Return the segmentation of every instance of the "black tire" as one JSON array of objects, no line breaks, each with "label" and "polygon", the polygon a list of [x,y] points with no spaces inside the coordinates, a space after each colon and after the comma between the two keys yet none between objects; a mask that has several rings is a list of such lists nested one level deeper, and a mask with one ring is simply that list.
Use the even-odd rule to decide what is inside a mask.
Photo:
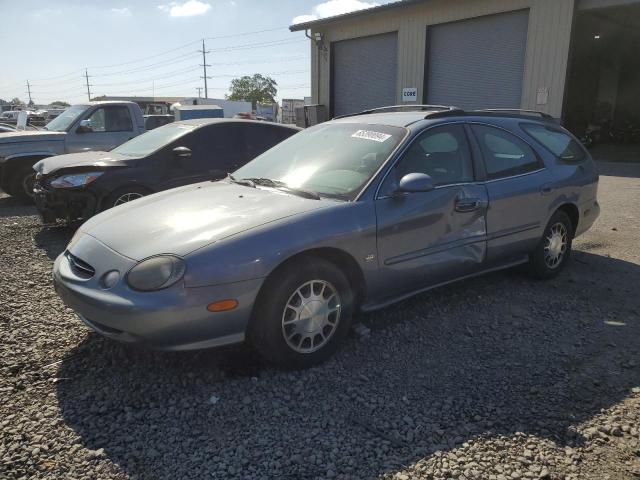
[{"label": "black tire", "polygon": [[32,165],[25,164],[17,167],[11,175],[11,179],[9,183],[9,189],[8,193],[21,200],[29,203],[33,202],[33,186],[35,179],[35,172]]},{"label": "black tire", "polygon": [[[529,254],[529,268],[530,272],[535,278],[542,279],[549,279],[555,277],[564,267],[570,258],[572,242],[574,233],[572,222],[566,213],[562,211],[556,211],[549,221],[545,228],[544,233],[534,251]],[[563,232],[566,236],[563,251],[562,244],[557,243],[551,244],[553,237],[562,236]],[[554,255],[552,251],[558,251],[558,246],[561,253],[559,258]],[[553,249],[549,253],[548,249]]]},{"label": "black tire", "polygon": [[151,194],[152,192],[146,188],[133,185],[119,188],[115,190],[103,201],[99,211],[103,211],[114,207],[119,200],[128,195],[135,196],[138,198]]},{"label": "black tire", "polygon": [[[332,263],[320,258],[308,257],[303,260],[285,266],[268,280],[256,303],[248,332],[248,339],[263,357],[280,368],[290,370],[303,369],[322,363],[331,356],[348,333],[354,308],[352,289],[346,276]],[[338,304],[337,318],[333,313],[326,315],[326,319],[335,321],[333,327],[328,323],[321,328],[323,314],[319,313],[314,317],[284,325],[286,315],[300,319],[292,309],[288,308],[285,314],[285,308],[290,302],[300,300],[300,306],[315,304],[319,306],[322,302],[302,298],[296,291],[301,291],[303,295],[318,295],[324,282],[325,289],[321,295],[326,298],[337,292],[338,300],[330,300],[335,303],[329,309],[335,308]],[[305,352],[297,351],[289,343],[297,343],[302,338],[300,348],[309,350]],[[323,333],[309,333],[305,328],[312,329],[320,328]],[[310,286],[300,288],[312,281],[317,281]],[[289,336],[289,341],[285,336],[285,331]],[[309,294],[311,288],[316,291]],[[326,341],[321,337],[326,334]],[[305,332],[296,333],[298,329]]]}]

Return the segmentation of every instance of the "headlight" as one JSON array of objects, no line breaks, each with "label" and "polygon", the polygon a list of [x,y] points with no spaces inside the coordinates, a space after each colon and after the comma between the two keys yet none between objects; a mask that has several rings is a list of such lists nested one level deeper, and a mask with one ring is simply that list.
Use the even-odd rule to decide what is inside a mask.
[{"label": "headlight", "polygon": [[136,290],[145,291],[154,291],[169,287],[181,279],[184,275],[186,268],[184,261],[177,257],[168,255],[164,255],[150,258],[141,262],[130,270],[127,276],[127,281],[130,287]]},{"label": "headlight", "polygon": [[60,177],[56,178],[50,182],[50,185],[55,188],[70,188],[74,187],[85,186],[91,183],[105,172],[86,172],[88,173],[83,173],[64,175]]}]

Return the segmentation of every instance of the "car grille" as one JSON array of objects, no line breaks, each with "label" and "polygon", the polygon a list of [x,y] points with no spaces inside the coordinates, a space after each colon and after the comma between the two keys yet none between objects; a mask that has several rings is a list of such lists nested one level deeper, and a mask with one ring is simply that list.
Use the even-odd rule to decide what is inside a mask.
[{"label": "car grille", "polygon": [[75,256],[68,251],[64,252],[68,260],[70,265],[73,272],[81,278],[86,279],[92,278],[95,273],[95,269],[91,265]]}]

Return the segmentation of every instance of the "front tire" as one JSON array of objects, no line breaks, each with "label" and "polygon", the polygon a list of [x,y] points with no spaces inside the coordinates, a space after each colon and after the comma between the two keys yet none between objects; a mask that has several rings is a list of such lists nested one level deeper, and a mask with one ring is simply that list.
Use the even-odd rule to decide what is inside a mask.
[{"label": "front tire", "polygon": [[545,229],[543,236],[534,250],[529,257],[529,268],[533,276],[539,279],[549,279],[557,276],[569,260],[574,232],[572,223],[567,214],[562,211],[557,211],[550,219]]},{"label": "front tire", "polygon": [[25,164],[18,167],[13,173],[11,177],[10,188],[8,193],[23,201],[32,202],[33,200],[33,189],[35,178],[35,172],[32,165]]},{"label": "front tire", "polygon": [[301,262],[287,265],[269,279],[257,302],[249,330],[249,338],[254,347],[268,360],[281,368],[292,370],[307,368],[322,363],[332,355],[349,331],[353,309],[353,296],[352,289],[346,276],[333,264],[321,258],[309,258]]}]

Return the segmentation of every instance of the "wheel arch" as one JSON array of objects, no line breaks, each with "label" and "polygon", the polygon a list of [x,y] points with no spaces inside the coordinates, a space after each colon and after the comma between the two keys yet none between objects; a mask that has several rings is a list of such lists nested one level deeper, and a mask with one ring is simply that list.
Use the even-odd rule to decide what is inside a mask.
[{"label": "wheel arch", "polygon": [[321,258],[331,263],[338,268],[344,273],[352,288],[354,295],[355,312],[366,298],[366,280],[363,271],[353,256],[347,252],[341,249],[333,247],[318,247],[299,252],[290,256],[278,264],[266,277],[258,293],[254,307],[260,303],[261,296],[265,293],[272,279],[281,271],[285,268],[294,263],[302,262],[309,257]]},{"label": "wheel arch", "polygon": [[39,153],[18,154],[11,156],[7,157],[5,162],[4,167],[7,171],[11,171],[16,168],[28,164],[33,165],[42,159],[54,156],[54,154],[47,152],[37,152]]},{"label": "wheel arch", "polygon": [[577,230],[580,218],[579,211],[578,207],[573,203],[564,203],[557,208],[555,212],[561,211],[565,213],[569,218],[572,224],[572,234],[574,235]]}]

